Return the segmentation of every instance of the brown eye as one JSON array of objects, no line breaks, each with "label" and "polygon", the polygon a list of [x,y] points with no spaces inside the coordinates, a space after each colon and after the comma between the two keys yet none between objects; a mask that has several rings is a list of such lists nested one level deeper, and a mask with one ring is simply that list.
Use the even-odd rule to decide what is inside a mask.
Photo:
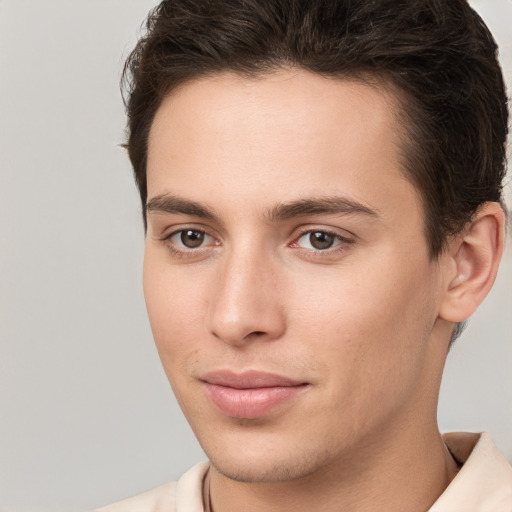
[{"label": "brown eye", "polygon": [[205,239],[205,233],[201,231],[195,230],[182,230],[179,237],[181,243],[185,247],[192,249],[199,247],[202,245]]},{"label": "brown eye", "polygon": [[351,240],[340,235],[327,231],[313,230],[304,232],[297,240],[295,244],[303,249],[307,249],[317,251],[325,251],[336,247],[342,244],[350,244]]},{"label": "brown eye", "polygon": [[173,255],[185,258],[185,257],[194,258],[202,257],[206,254],[211,254],[212,249],[220,245],[220,242],[203,230],[191,227],[177,230],[162,239],[166,247]]},{"label": "brown eye", "polygon": [[309,235],[309,242],[314,249],[320,250],[327,249],[333,246],[336,239],[334,235],[324,232],[318,231],[316,232],[311,232]]}]

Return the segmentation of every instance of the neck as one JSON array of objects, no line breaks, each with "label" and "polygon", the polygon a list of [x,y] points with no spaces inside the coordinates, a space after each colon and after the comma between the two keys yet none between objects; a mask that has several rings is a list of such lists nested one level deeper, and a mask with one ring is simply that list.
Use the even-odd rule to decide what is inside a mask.
[{"label": "neck", "polygon": [[300,512],[319,510],[326,512],[360,512],[372,510],[403,512],[423,511],[429,509],[457,473],[458,467],[448,451],[435,425],[427,432],[411,432],[409,436],[404,432],[387,440],[381,433],[378,440],[367,440],[363,450],[354,450],[357,456],[348,454],[344,460],[306,476],[293,480],[274,483],[248,483],[231,480],[212,468],[210,485],[212,512],[233,512],[241,510],[245,512],[273,512],[285,510]]}]

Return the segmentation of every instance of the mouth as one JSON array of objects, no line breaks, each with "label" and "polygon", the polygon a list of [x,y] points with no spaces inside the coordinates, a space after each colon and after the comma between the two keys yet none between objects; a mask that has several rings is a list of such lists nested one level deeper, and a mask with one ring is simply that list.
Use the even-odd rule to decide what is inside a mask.
[{"label": "mouth", "polygon": [[253,419],[263,417],[301,394],[310,384],[294,380],[284,376],[252,370],[238,373],[228,370],[219,370],[207,374],[201,379],[207,396],[213,405],[222,413],[227,416],[236,418]]}]

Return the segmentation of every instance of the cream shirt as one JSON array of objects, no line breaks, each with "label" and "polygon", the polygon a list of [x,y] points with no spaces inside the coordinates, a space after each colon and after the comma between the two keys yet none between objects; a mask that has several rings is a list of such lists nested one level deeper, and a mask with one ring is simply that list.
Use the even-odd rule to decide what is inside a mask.
[{"label": "cream shirt", "polygon": [[[443,436],[450,450],[457,460],[464,463],[458,474],[428,512],[512,512],[512,468],[495,446],[489,434],[451,433]],[[201,463],[189,470],[176,482],[169,483],[134,497],[100,509],[93,512],[204,512],[202,494],[204,477],[209,467],[209,463]]]}]

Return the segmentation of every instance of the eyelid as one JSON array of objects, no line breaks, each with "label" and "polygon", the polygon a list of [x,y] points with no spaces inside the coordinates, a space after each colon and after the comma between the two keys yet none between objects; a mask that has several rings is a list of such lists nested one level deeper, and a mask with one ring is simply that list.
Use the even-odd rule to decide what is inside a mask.
[{"label": "eyelid", "polygon": [[[204,249],[209,246],[211,242],[209,244],[208,239],[216,240],[212,236],[205,232],[200,230],[194,229],[189,229],[185,228],[174,232],[166,239],[169,241],[173,241],[173,245],[174,244],[184,251],[192,251],[197,250]],[[182,241],[177,239],[173,240],[175,238],[181,238],[185,232],[191,232],[200,233],[203,237],[202,244],[197,247],[187,247]]]},{"label": "eyelid", "polygon": [[[292,241],[285,244],[289,247],[299,251],[312,257],[319,258],[333,256],[348,249],[348,246],[356,242],[357,236],[352,233],[340,228],[328,227],[316,225],[307,225],[296,229],[291,235]],[[175,225],[167,228],[166,233],[156,238],[166,245],[167,249],[174,255],[180,258],[191,258],[204,256],[211,251],[222,244],[217,235],[203,225],[197,225],[192,223],[188,224]],[[336,242],[330,247],[322,249],[303,247],[299,245],[299,241],[302,237],[315,232],[329,235],[335,238]],[[173,237],[188,230],[202,233],[210,239],[205,244],[195,248],[186,246],[182,244],[172,240]]]},{"label": "eyelid", "polygon": [[[299,232],[294,235],[292,242],[288,245],[293,249],[299,251],[303,255],[308,258],[318,259],[320,261],[328,261],[328,258],[339,257],[353,245],[356,241],[356,236],[351,233],[349,234],[344,229],[342,233],[347,233],[347,235],[340,233],[340,230],[333,228],[328,228],[316,226],[312,227],[302,227]],[[336,239],[337,243],[324,249],[318,249],[314,247],[302,247],[299,243],[301,238],[312,233],[320,233],[332,236]]]},{"label": "eyelid", "polygon": [[[157,239],[164,245],[171,255],[172,257],[192,261],[196,261],[197,258],[201,258],[207,255],[214,249],[221,244],[219,237],[212,233],[210,229],[205,228],[204,226],[191,223],[175,225],[168,228],[165,233]],[[211,238],[212,242],[207,243],[196,248],[189,248],[172,240],[173,237],[185,231],[196,231],[202,233],[207,237]]]},{"label": "eyelid", "polygon": [[331,227],[326,227],[315,225],[309,226],[303,226],[297,230],[292,234],[293,240],[294,242],[303,236],[307,234],[318,232],[324,233],[335,237],[345,242],[354,242],[357,237],[353,234],[343,229],[339,229]]},{"label": "eyelid", "polygon": [[187,231],[196,231],[204,234],[218,241],[218,236],[212,234],[211,230],[203,226],[192,223],[188,223],[186,224],[174,225],[164,230],[164,234],[158,237],[161,241],[165,241],[171,239],[175,235],[182,232]]}]

